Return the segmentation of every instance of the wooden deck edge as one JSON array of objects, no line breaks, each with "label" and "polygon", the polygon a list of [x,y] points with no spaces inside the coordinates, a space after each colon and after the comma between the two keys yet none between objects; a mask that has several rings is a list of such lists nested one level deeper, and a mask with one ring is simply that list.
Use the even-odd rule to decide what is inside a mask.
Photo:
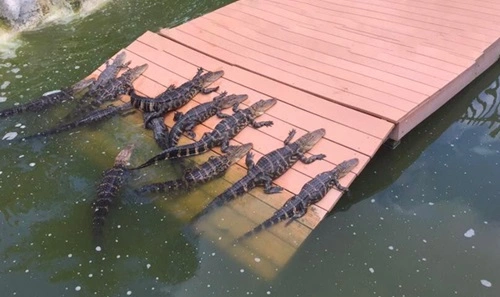
[{"label": "wooden deck edge", "polygon": [[400,141],[404,136],[438,109],[450,100],[497,61],[500,59],[500,37],[489,47],[482,54],[473,65],[459,75],[442,89],[435,93],[422,103],[416,107],[401,119],[390,134],[389,138],[395,141]]}]

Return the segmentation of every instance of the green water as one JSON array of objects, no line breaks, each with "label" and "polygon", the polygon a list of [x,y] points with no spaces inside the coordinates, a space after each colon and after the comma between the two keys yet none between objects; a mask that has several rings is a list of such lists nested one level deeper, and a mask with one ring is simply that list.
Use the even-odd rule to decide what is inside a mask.
[{"label": "green water", "polygon": [[[153,203],[142,205],[124,198],[107,223],[109,234],[102,252],[96,253],[91,241],[89,205],[102,172],[109,167],[119,149],[131,142],[145,143],[135,117],[117,118],[96,127],[65,133],[45,141],[7,145],[5,141],[0,142],[0,235],[0,296],[153,296],[499,296],[500,277],[497,271],[500,264],[500,185],[500,139],[500,67],[498,63],[442,109],[405,137],[401,145],[395,150],[382,149],[351,187],[351,198],[345,198],[308,238],[288,264],[270,282],[256,275],[203,238],[189,238],[183,231],[182,216],[171,216]],[[118,50],[126,46],[145,31],[174,26],[232,1],[127,1],[112,1],[100,11],[85,18],[23,34],[19,38],[22,43],[14,58],[0,60],[0,97],[7,97],[1,108],[25,101],[41,93],[68,85],[87,75]],[[1,120],[0,137],[9,132],[29,134],[55,124],[71,106],[62,106],[42,115],[28,114]],[[152,139],[137,149],[136,155],[152,154],[154,146]],[[160,173],[160,177],[174,177],[176,171]]]}]

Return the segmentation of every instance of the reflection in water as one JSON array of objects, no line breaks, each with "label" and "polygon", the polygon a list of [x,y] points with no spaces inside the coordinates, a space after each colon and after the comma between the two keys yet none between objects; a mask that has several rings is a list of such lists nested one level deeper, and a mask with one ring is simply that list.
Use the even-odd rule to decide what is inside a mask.
[{"label": "reflection in water", "polygon": [[461,122],[471,125],[483,125],[488,127],[489,132],[488,134],[493,138],[497,137],[500,132],[500,76],[486,89],[479,94],[470,104],[467,109],[467,112],[462,115]]}]

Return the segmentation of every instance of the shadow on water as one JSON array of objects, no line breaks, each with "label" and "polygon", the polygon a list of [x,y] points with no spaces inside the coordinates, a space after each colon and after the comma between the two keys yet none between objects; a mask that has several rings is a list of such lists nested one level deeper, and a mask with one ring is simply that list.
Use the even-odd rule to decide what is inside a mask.
[{"label": "shadow on water", "polygon": [[453,125],[457,123],[466,126],[482,126],[488,128],[488,134],[493,140],[499,137],[500,129],[500,75],[500,61],[495,64],[435,113],[428,118],[404,138],[396,149],[391,149],[385,146],[380,149],[362,173],[355,181],[351,187],[351,195],[339,201],[333,212],[346,211],[353,205],[382,191],[399,179],[404,172],[439,138]]}]

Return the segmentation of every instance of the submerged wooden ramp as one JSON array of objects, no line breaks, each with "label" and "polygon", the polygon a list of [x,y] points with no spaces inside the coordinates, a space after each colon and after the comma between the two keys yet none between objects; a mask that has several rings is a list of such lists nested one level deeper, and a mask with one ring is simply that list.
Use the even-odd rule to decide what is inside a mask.
[{"label": "submerged wooden ramp", "polygon": [[[407,1],[399,0],[241,0],[175,28],[162,30],[158,33],[146,32],[125,49],[133,65],[149,63],[148,71],[134,84],[138,91],[150,96],[155,96],[171,84],[180,84],[194,75],[197,67],[225,71],[224,77],[215,84],[223,91],[249,94],[246,106],[262,98],[275,97],[280,101],[260,120],[273,120],[274,127],[257,129],[247,128],[233,140],[240,143],[253,142],[256,158],[283,145],[282,141],[292,128],[298,130],[298,136],[318,128],[326,128],[326,137],[310,152],[327,154],[326,160],[307,165],[299,163],[275,182],[287,190],[280,194],[266,196],[259,188],[205,217],[197,226],[202,233],[230,254],[265,278],[271,278],[283,267],[312,230],[333,207],[342,194],[334,189],[304,217],[288,226],[279,225],[253,239],[233,245],[233,240],[270,216],[307,181],[318,173],[330,169],[343,160],[355,157],[360,158],[360,165],[340,183],[349,185],[387,139],[398,141],[414,127],[451,98],[498,59],[500,52],[500,2],[455,0],[439,2],[428,0]],[[166,206],[167,210],[187,220],[199,211],[206,202],[245,174],[244,164],[242,160],[221,179],[211,183],[211,197],[188,198],[173,202],[176,207]],[[198,136],[214,127],[218,120],[214,118],[196,130]],[[182,111],[212,98],[205,95],[200,95]],[[165,123],[172,125],[172,115],[168,115]],[[143,156],[144,161],[152,156]]]}]

